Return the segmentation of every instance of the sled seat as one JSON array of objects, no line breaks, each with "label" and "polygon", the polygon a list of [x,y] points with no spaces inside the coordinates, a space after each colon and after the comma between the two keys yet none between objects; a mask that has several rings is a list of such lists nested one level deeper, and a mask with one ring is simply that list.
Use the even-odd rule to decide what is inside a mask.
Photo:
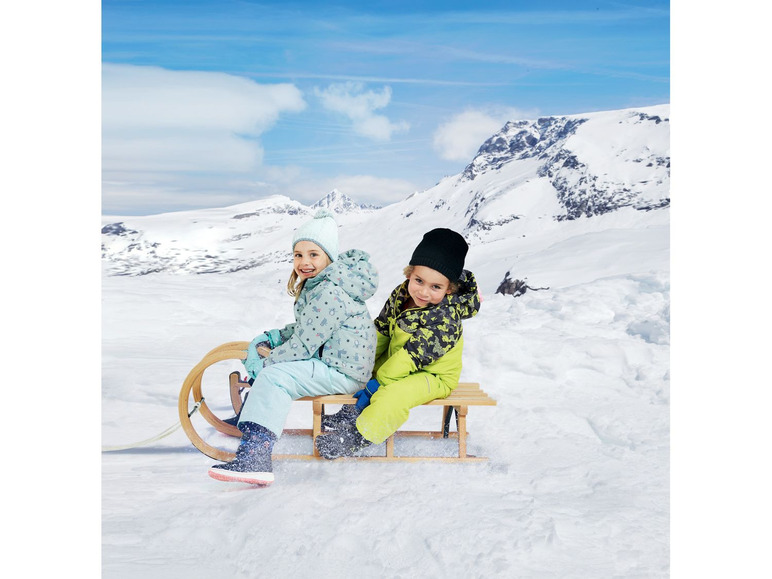
[{"label": "sled seat", "polygon": [[[494,406],[498,403],[481,389],[479,383],[465,382],[459,384],[448,397],[427,402],[423,406],[442,406],[442,421],[438,430],[399,430],[386,440],[385,456],[356,456],[350,458],[361,459],[398,460],[407,461],[439,460],[449,462],[483,460],[487,458],[467,454],[467,417],[470,406]],[[398,456],[394,453],[395,448],[394,437],[419,436],[434,438],[458,438],[458,455],[453,457]],[[313,455],[290,455],[274,454],[273,458],[320,458],[315,443],[316,437],[323,433],[322,418],[325,413],[325,405],[334,405],[355,404],[358,400],[351,395],[336,394],[311,397],[304,397],[297,400],[312,402],[312,429],[285,429],[283,434],[298,435],[310,435],[314,438]],[[230,378],[231,399],[236,414],[241,410],[241,392],[249,388],[249,383],[241,380],[239,372],[232,372]],[[455,413],[456,431],[450,431],[450,423]]]},{"label": "sled seat", "polygon": [[[422,406],[437,406],[442,408],[440,427],[436,430],[399,430],[386,441],[385,456],[359,456],[337,459],[342,460],[421,461],[431,460],[449,462],[483,461],[487,458],[467,454],[467,417],[470,406],[494,406],[498,403],[480,388],[480,384],[473,382],[460,383],[448,397],[427,402]],[[234,437],[241,437],[241,433],[236,426],[225,422],[213,413],[207,404],[202,391],[202,378],[205,370],[214,364],[227,360],[244,360],[249,342],[240,341],[226,343],[212,350],[190,371],[183,384],[178,400],[178,410],[183,430],[196,448],[209,457],[222,461],[231,461],[236,453],[218,448],[206,442],[196,430],[191,420],[193,414],[198,413],[219,432]],[[315,438],[323,433],[321,424],[326,405],[354,404],[357,400],[351,395],[325,395],[314,397],[303,397],[299,401],[310,401],[312,409],[312,429],[285,429],[284,434],[312,436],[313,453],[308,454],[272,454],[273,459],[322,459],[316,449]],[[456,438],[458,442],[457,456],[449,457],[427,456],[404,456],[396,454],[394,439],[408,436],[421,436],[431,438]],[[243,403],[243,396],[250,386],[248,382],[241,380],[239,372],[231,372],[229,376],[230,399],[234,412],[238,413]],[[451,422],[454,414],[456,429],[451,432]]]}]

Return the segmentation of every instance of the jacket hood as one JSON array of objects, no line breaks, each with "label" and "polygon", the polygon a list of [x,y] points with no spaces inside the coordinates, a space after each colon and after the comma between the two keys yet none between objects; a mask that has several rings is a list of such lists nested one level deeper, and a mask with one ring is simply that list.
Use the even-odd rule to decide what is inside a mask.
[{"label": "jacket hood", "polygon": [[306,287],[312,288],[324,279],[339,287],[355,300],[363,302],[372,297],[376,292],[378,285],[378,274],[376,268],[369,261],[370,257],[367,252],[356,249],[352,249],[340,254],[336,260],[325,268],[320,274],[306,282]]},{"label": "jacket hood", "polygon": [[479,292],[475,277],[471,271],[467,270],[463,270],[459,282],[459,289],[456,293],[448,295],[443,301],[447,301],[449,307],[456,309],[461,319],[467,319],[473,317],[479,312],[480,306],[480,299]]}]

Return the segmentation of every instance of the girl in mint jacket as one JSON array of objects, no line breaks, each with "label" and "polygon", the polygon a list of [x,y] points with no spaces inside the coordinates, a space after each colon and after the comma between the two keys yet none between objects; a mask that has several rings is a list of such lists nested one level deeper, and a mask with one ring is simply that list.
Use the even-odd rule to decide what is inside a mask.
[{"label": "girl in mint jacket", "polygon": [[393,434],[408,418],[410,409],[435,399],[447,397],[458,384],[462,366],[463,336],[462,321],[476,315],[480,306],[478,289],[473,273],[462,268],[468,247],[462,236],[450,229],[436,229],[426,233],[415,251],[405,272],[407,279],[393,290],[375,321],[377,333],[376,358],[372,378],[361,392],[354,394],[359,400],[358,405],[347,406],[324,422],[337,431],[317,437],[317,449],[326,458],[348,456],[372,444],[379,444]]},{"label": "girl in mint jacket", "polygon": [[[353,249],[338,255],[338,231],[333,216],[328,210],[320,210],[312,221],[300,226],[293,238],[293,271],[288,284],[288,292],[295,297],[295,321],[281,329],[269,330],[255,338],[250,344],[244,365],[254,381],[240,413],[237,425],[243,435],[234,461],[212,466],[208,474],[217,480],[248,483],[265,486],[274,482],[271,454],[274,443],[281,435],[292,401],[302,397],[330,394],[350,394],[360,390],[370,377],[375,358],[376,332],[365,303],[377,290],[378,275],[366,252]],[[262,344],[272,349],[267,359],[259,357],[257,349]]]}]

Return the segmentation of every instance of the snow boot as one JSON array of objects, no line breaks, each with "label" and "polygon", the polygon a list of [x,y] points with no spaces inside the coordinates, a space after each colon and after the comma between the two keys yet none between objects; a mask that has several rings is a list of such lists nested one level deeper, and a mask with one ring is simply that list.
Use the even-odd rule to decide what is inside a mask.
[{"label": "snow boot", "polygon": [[364,438],[355,427],[317,436],[315,443],[319,454],[326,459],[336,459],[341,457],[352,456],[357,452],[373,444]]},{"label": "snow boot", "polygon": [[232,461],[212,466],[208,472],[209,476],[217,480],[229,482],[242,482],[262,486],[267,486],[274,482],[271,457],[272,450],[276,437],[272,432],[260,425],[248,421],[240,423],[238,427],[243,433],[240,444]]},{"label": "snow boot", "polygon": [[355,423],[361,411],[355,404],[347,404],[342,406],[337,413],[329,415],[323,415],[321,423],[323,430],[341,430],[355,428]]}]

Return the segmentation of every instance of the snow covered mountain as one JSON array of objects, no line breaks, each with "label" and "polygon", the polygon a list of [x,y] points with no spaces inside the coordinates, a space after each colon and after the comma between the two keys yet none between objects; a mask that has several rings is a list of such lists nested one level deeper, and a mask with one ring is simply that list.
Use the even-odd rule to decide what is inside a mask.
[{"label": "snow covered mountain", "polygon": [[571,219],[602,214],[627,206],[648,210],[669,205],[669,107],[654,107],[644,110],[628,110],[611,113],[541,118],[535,121],[508,122],[501,131],[486,141],[463,173],[461,180],[470,181],[492,171],[500,171],[507,165],[515,163],[522,167],[535,164],[536,179],[548,180],[566,214],[556,215],[556,219]]},{"label": "snow covered mountain", "polygon": [[312,209],[325,208],[337,214],[347,213],[352,211],[369,210],[374,210],[380,207],[368,204],[361,204],[356,202],[346,195],[334,188],[329,194],[311,206]]},{"label": "snow covered mountain", "polygon": [[526,266],[524,273],[513,273],[514,277],[537,274],[550,279],[533,280],[540,285],[578,282],[557,271],[541,271],[537,263],[527,264],[528,256],[559,243],[569,243],[580,234],[605,231],[613,250],[613,230],[620,228],[668,227],[670,194],[669,105],[510,122],[484,143],[463,173],[443,179],[436,186],[381,209],[366,209],[335,189],[311,208],[281,195],[224,208],[179,212],[140,217],[104,217],[102,233],[103,272],[107,275],[143,275],[153,273],[228,273],[260,267],[287,268],[292,231],[321,206],[335,211],[341,230],[341,248],[360,247],[377,256],[395,253],[408,256],[424,232],[434,227],[449,227],[462,232],[471,244],[470,258],[482,262],[496,261],[495,271],[487,282],[494,287],[512,267]]}]

